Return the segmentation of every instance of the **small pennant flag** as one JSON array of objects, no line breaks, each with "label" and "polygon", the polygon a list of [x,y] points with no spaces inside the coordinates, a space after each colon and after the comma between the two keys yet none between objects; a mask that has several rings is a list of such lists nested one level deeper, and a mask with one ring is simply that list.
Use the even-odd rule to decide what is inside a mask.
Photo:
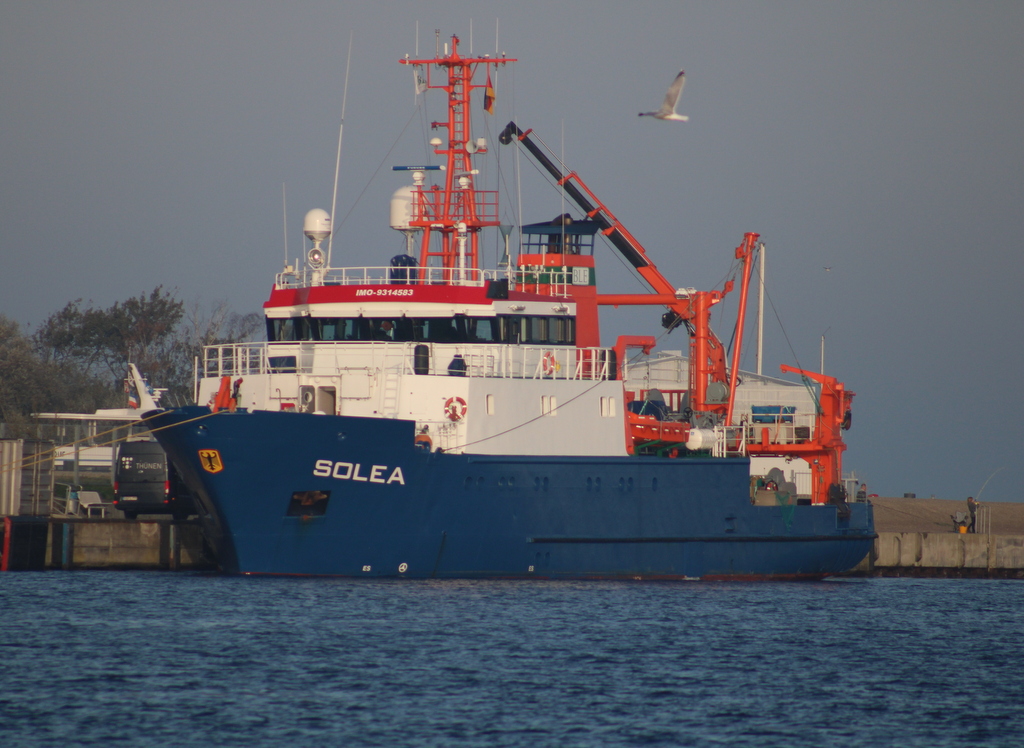
[{"label": "small pennant flag", "polygon": [[494,115],[494,107],[495,93],[492,85],[489,68],[488,68],[484,99],[484,110],[489,114]]},{"label": "small pennant flag", "polygon": [[414,69],[414,75],[415,95],[419,95],[427,90],[427,84],[422,75],[421,71]]},{"label": "small pennant flag", "polygon": [[128,407],[132,409],[137,409],[139,406],[139,400],[134,391],[130,379],[124,379],[124,390],[128,400]]}]

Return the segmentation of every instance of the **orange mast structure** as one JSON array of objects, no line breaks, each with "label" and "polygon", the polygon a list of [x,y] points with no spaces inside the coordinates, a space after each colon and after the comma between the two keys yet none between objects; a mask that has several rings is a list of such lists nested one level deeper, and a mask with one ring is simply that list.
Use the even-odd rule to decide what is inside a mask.
[{"label": "orange mast structure", "polygon": [[[419,262],[421,266],[438,265],[453,272],[447,276],[451,280],[467,280],[479,267],[479,233],[481,228],[499,225],[496,191],[475,190],[476,171],[472,166],[472,155],[487,152],[486,143],[473,139],[471,127],[471,94],[476,89],[484,88],[493,101],[490,70],[517,60],[509,58],[462,57],[458,51],[459,37],[452,35],[450,51],[431,59],[403,59],[398,61],[425,72],[425,78],[418,76],[416,85],[445,91],[448,98],[448,119],[431,123],[432,129],[445,129],[447,137],[433,151],[446,157],[443,185],[428,188],[418,185],[414,191],[412,226],[424,229]],[[487,72],[487,83],[474,85],[473,76],[482,65]],[[440,236],[439,246],[435,247],[431,237],[436,231]]]}]

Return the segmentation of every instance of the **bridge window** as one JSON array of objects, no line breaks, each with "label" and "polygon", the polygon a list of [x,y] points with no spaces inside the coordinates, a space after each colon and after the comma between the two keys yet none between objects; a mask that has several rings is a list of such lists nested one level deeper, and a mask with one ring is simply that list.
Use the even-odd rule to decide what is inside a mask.
[{"label": "bridge window", "polygon": [[436,317],[414,318],[409,317],[387,318],[366,317],[346,318],[297,317],[267,320],[268,341],[372,341],[376,340],[406,342],[467,343],[500,343],[550,345],[575,345],[575,318],[559,316],[501,315],[495,317],[472,317],[461,313],[450,317]]}]

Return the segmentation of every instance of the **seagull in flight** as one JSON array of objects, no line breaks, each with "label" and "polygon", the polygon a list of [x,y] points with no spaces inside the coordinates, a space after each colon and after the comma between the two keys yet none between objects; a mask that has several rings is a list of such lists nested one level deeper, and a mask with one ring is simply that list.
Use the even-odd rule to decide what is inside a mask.
[{"label": "seagull in flight", "polygon": [[665,98],[659,110],[655,112],[642,112],[638,116],[651,116],[657,119],[688,122],[688,116],[678,115],[675,111],[685,83],[685,72],[681,70],[670,86],[665,96]]}]

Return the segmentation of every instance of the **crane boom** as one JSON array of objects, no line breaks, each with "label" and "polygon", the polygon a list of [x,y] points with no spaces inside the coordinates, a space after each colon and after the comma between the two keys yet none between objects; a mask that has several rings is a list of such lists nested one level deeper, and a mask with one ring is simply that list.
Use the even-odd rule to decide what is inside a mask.
[{"label": "crane boom", "polygon": [[[717,422],[731,425],[737,388],[744,319],[750,275],[759,234],[748,232],[734,254],[742,266],[739,310],[731,370],[727,372],[724,345],[710,328],[710,309],[733,290],[733,280],[728,280],[721,290],[701,291],[674,288],[648,257],[645,249],[573,171],[564,172],[529,136],[530,130],[524,132],[511,121],[499,136],[501,144],[520,142],[585,214],[600,227],[601,231],[650,286],[653,292],[646,294],[598,294],[591,298],[599,305],[645,304],[666,306],[670,311],[663,323],[668,329],[684,322],[690,335],[689,391],[691,408],[695,415],[713,414]],[[743,449],[750,455],[800,457],[812,467],[812,503],[837,503],[844,512],[845,494],[841,480],[842,453],[846,448],[840,432],[850,426],[850,405],[854,394],[835,378],[783,365],[782,371],[799,374],[822,385],[812,434],[795,442],[779,442],[769,428],[733,427],[742,433]],[[626,345],[639,345],[648,351],[654,338],[620,338],[619,359],[623,358]]]},{"label": "crane boom", "polygon": [[[652,294],[598,295],[596,303],[606,305],[637,304],[664,305],[671,311],[664,325],[670,329],[684,322],[690,333],[690,376],[691,408],[697,412],[710,412],[727,417],[736,381],[728,379],[724,344],[710,328],[710,309],[719,302],[733,289],[733,282],[728,280],[721,291],[697,291],[678,289],[666,278],[649,258],[642,245],[587,186],[575,171],[564,172],[529,136],[531,130],[523,131],[511,120],[499,136],[502,145],[519,141],[585,214],[601,227],[601,232],[651,287]],[[750,264],[759,234],[747,233],[741,246],[736,249],[736,257],[743,262],[743,297],[745,301]]]}]

